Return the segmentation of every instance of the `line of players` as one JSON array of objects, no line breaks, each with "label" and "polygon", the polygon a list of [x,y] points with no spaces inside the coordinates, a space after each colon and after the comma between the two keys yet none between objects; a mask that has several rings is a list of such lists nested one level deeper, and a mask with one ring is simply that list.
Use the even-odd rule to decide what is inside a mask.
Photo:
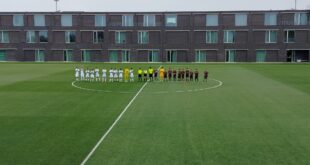
[{"label": "line of players", "polygon": [[[107,82],[107,74],[108,70],[106,69],[102,69],[101,72],[101,80],[100,77],[100,68],[90,69],[87,68],[84,72],[84,68],[80,68],[76,67],[75,70],[75,75],[76,81],[88,81],[92,82],[96,81],[99,82],[99,81],[103,82]],[[109,71],[109,82],[123,82],[123,80],[126,82],[134,82],[134,72],[133,68],[130,69],[126,68],[123,70],[122,68],[118,69],[114,68],[115,69],[111,68]]]},{"label": "line of players", "polygon": [[[169,68],[167,71],[164,67],[162,67],[158,70],[156,69],[154,70],[151,66],[147,69],[138,68],[138,81],[141,82],[158,80],[163,81],[199,81],[199,72],[197,69],[193,70],[188,68],[187,69],[183,68],[177,69],[179,70]],[[92,82],[97,81],[107,82],[107,74],[108,70],[106,69],[102,69],[101,72],[101,80],[100,77],[100,72],[99,68],[92,69],[88,69],[88,67],[84,72],[84,68],[76,68],[75,71],[75,77],[77,81],[88,81]],[[111,68],[109,71],[109,82],[124,82],[122,81],[129,82],[134,82],[134,72],[133,68],[127,69],[129,68],[121,69]],[[209,72],[206,69],[204,72],[204,81],[207,81]]]},{"label": "line of players", "polygon": [[[147,81],[148,80],[153,81],[153,79],[158,80],[158,76],[160,81],[194,81],[198,82],[199,80],[199,71],[196,69],[194,70],[187,68],[172,69],[170,67],[167,71],[164,67],[162,67],[158,70],[155,70],[153,74],[153,68],[150,67],[148,71],[140,69],[139,67],[138,74],[138,80],[141,81],[142,81],[142,74],[143,76],[143,81]],[[206,69],[204,72],[204,81],[207,81],[209,73]]]}]

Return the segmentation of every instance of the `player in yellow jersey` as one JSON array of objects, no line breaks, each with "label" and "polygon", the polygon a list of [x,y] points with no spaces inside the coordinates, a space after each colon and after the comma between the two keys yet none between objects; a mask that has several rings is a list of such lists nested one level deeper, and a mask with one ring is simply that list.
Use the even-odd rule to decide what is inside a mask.
[{"label": "player in yellow jersey", "polygon": [[138,81],[141,82],[142,82],[142,75],[143,71],[140,67],[138,70]]},{"label": "player in yellow jersey", "polygon": [[164,79],[164,74],[165,70],[164,67],[161,67],[159,71],[160,75],[159,73],[160,79],[160,81],[163,81]]},{"label": "player in yellow jersey", "polygon": [[125,82],[128,82],[129,78],[129,69],[127,68],[125,68],[124,73],[124,78]]},{"label": "player in yellow jersey", "polygon": [[149,76],[149,80],[152,81],[153,81],[153,79],[154,69],[151,67],[150,66],[148,70]]}]

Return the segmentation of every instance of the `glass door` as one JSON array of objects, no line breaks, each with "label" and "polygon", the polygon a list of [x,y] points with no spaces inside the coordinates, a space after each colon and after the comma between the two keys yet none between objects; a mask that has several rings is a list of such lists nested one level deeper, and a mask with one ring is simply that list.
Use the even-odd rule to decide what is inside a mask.
[{"label": "glass door", "polygon": [[0,50],[0,61],[6,61],[6,57],[5,52],[4,50]]},{"label": "glass door", "polygon": [[35,61],[38,62],[44,62],[45,60],[44,50],[36,50],[35,53]]},{"label": "glass door", "polygon": [[113,50],[109,52],[109,62],[118,62],[118,51],[117,50]]},{"label": "glass door", "polygon": [[158,58],[159,54],[157,50],[151,50],[153,51],[149,51],[149,62],[158,62],[159,56]]},{"label": "glass door", "polygon": [[167,51],[167,62],[177,62],[177,51],[175,50],[169,50],[171,51]]},{"label": "glass door", "polygon": [[91,57],[90,52],[89,50],[83,50],[82,53],[82,61],[85,62],[90,62],[91,61]]},{"label": "glass door", "polygon": [[64,61],[69,62],[73,61],[73,57],[72,50],[64,50]]},{"label": "glass door", "polygon": [[128,50],[122,50],[122,62],[130,62],[130,51]]}]

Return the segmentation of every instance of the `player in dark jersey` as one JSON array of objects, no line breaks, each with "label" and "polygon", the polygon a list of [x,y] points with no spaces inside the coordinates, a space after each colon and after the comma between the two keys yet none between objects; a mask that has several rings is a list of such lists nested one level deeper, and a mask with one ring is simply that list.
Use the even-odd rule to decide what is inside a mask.
[{"label": "player in dark jersey", "polygon": [[186,81],[189,81],[189,78],[190,74],[189,76],[190,71],[188,67],[185,72],[185,77]]},{"label": "player in dark jersey", "polygon": [[184,81],[185,75],[185,70],[183,68],[181,71],[181,80]]},{"label": "player in dark jersey", "polygon": [[172,77],[172,72],[171,68],[169,68],[168,73],[168,78],[170,82]]},{"label": "player in dark jersey", "polygon": [[198,82],[199,81],[198,76],[199,78],[199,73],[197,69],[196,69],[194,73],[195,82]]},{"label": "player in dark jersey", "polygon": [[206,70],[205,69],[204,76],[204,81],[207,82],[209,72]]},{"label": "player in dark jersey", "polygon": [[166,71],[164,71],[164,81],[165,81],[169,80],[167,78],[168,74],[167,76],[168,72]]},{"label": "player in dark jersey", "polygon": [[155,69],[154,74],[154,79],[157,80],[158,80],[158,71],[159,70]]},{"label": "player in dark jersey", "polygon": [[194,74],[192,70],[191,69],[189,73],[190,77],[190,81],[193,81],[193,74]]},{"label": "player in dark jersey", "polygon": [[173,80],[176,81],[177,77],[177,73],[176,69],[173,69]]},{"label": "player in dark jersey", "polygon": [[178,73],[178,81],[181,81],[181,70],[179,68]]}]

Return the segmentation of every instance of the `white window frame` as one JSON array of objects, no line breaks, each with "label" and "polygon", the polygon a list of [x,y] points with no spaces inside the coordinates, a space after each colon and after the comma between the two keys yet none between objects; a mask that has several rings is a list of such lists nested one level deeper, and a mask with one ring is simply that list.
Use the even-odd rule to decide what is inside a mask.
[{"label": "white window frame", "polygon": [[[24,26],[24,15],[20,14],[14,14],[13,17],[13,26],[18,27]],[[18,22],[18,20],[20,21],[22,22]]]},{"label": "white window frame", "polygon": [[[137,35],[138,33],[138,44],[148,44],[149,42],[149,31],[138,31]],[[147,33],[148,38],[147,42],[143,42],[143,33]]]},{"label": "white window frame", "polygon": [[[278,19],[277,16],[278,18],[278,13],[274,12],[266,12],[264,16],[264,25],[267,26],[276,26],[277,24]],[[274,15],[275,19],[275,21],[276,22],[272,23],[270,17],[271,19]],[[268,23],[267,20],[267,19],[269,19]]]},{"label": "white window frame", "polygon": [[[236,36],[236,31],[234,30],[224,30],[224,43],[235,43],[235,36],[236,38],[235,34]],[[234,36],[233,37],[233,41],[231,42],[229,42],[229,38],[228,34],[231,34],[228,32],[233,32]],[[225,36],[227,36],[226,39],[225,41]]]},{"label": "white window frame", "polygon": [[[122,15],[122,26],[125,27],[133,27],[134,25],[134,16],[131,14],[124,14],[126,15]],[[129,19],[130,18],[132,19]]]},{"label": "white window frame", "polygon": [[[46,30],[43,30],[39,31],[38,35],[39,35],[38,39],[39,37],[39,43],[48,43],[48,31]],[[43,32],[46,32],[47,36],[46,36],[47,38],[47,42],[42,42],[40,41],[40,37],[41,35],[39,34]]]},{"label": "white window frame", "polygon": [[[278,33],[276,30],[267,30],[265,33],[265,38],[266,36],[266,34],[268,34],[268,38],[266,38],[265,39],[265,43],[269,43],[267,44],[272,43],[277,43],[277,39]],[[275,42],[271,42],[271,32],[276,32],[276,41]]]},{"label": "white window frame", "polygon": [[[103,32],[103,35],[104,35],[104,31],[93,31],[93,43],[102,43],[105,41],[99,42],[99,38],[98,35],[99,37],[98,32]],[[104,40],[104,36],[103,36],[103,40]]]},{"label": "white window frame", "polygon": [[[218,42],[218,31],[216,30],[207,30],[206,33],[206,44],[217,44]],[[212,42],[212,38],[211,41],[210,43],[208,39],[213,37],[211,37],[212,36],[212,32],[216,32],[217,34],[216,42]],[[210,36],[209,35],[210,33]]]},{"label": "white window frame", "polygon": [[[297,12],[299,13],[295,13],[294,16],[294,25],[309,25],[310,21],[310,15],[308,13],[302,12]],[[301,18],[302,14],[305,14],[306,16],[306,22],[304,23],[301,22]]]},{"label": "white window frame", "polygon": [[[9,34],[9,32],[7,31],[0,31],[1,37],[0,43],[10,43]],[[7,33],[8,37],[8,39],[6,42],[4,39],[4,33]]]},{"label": "white window frame", "polygon": [[[206,26],[219,26],[219,15],[215,13],[211,13],[213,14],[207,14],[205,18],[206,20]],[[212,24],[208,23],[208,19],[209,15],[211,17],[216,17],[216,21],[217,19],[216,23],[213,24],[211,23]]]},{"label": "white window frame", "polygon": [[[106,15],[102,14],[98,14],[94,16],[95,19],[95,27],[105,27],[106,25]],[[102,24],[99,24],[96,20],[97,20],[96,17],[102,18],[101,19],[102,23],[101,21]]]},{"label": "white window frame", "polygon": [[[168,27],[177,27],[178,25],[178,15],[176,14],[166,14],[165,17],[165,26]],[[168,23],[169,17],[175,17],[172,19],[175,19],[175,23],[169,22]]]},{"label": "white window frame", "polygon": [[36,38],[36,32],[32,30],[28,30],[30,31],[26,31],[26,43],[35,43],[36,41],[35,42]]},{"label": "white window frame", "polygon": [[[74,31],[65,31],[65,43],[76,43],[76,32]],[[70,34],[73,33],[75,34],[75,42],[71,42],[70,39]]]},{"label": "white window frame", "polygon": [[[297,30],[284,30],[284,35],[286,33],[284,40],[284,43],[295,43],[296,31]],[[293,41],[289,41],[289,32],[292,31],[294,32],[294,41],[292,42]]]},{"label": "white window frame", "polygon": [[[247,26],[248,22],[247,23],[248,15],[245,13],[239,13],[235,14],[235,26]],[[240,25],[237,21],[238,16],[239,18],[240,16],[243,20],[244,19]],[[246,22],[243,22],[244,21]]]},{"label": "white window frame", "polygon": [[[154,14],[147,14],[143,15],[143,26],[146,27],[152,27],[156,26],[156,15]],[[150,22],[149,19],[150,21],[149,17],[154,17],[154,22]]]},{"label": "white window frame", "polygon": [[[33,14],[34,22],[34,26],[39,27],[44,27],[45,25],[45,15],[41,14],[35,14],[34,16]],[[41,20],[43,22],[40,22]],[[39,19],[40,21],[38,21]]]},{"label": "white window frame", "polygon": [[[69,14],[65,14],[61,15],[61,26],[64,27],[72,27],[73,21],[73,16]],[[69,22],[67,22],[66,18],[69,19]]]}]

